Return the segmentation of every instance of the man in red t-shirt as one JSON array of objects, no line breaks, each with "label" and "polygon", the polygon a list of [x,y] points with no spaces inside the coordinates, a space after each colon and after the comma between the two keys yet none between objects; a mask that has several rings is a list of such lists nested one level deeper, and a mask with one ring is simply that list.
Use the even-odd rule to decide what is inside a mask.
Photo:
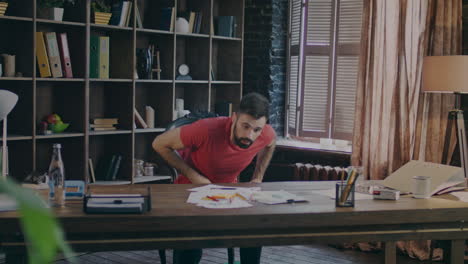
[{"label": "man in red t-shirt", "polygon": [[[175,183],[194,183],[198,184],[221,183],[230,183],[237,182],[238,174],[257,156],[256,167],[250,182],[258,183],[262,182],[263,176],[274,152],[276,135],[271,126],[266,124],[269,113],[269,101],[261,95],[256,93],[249,93],[242,98],[238,112],[234,113],[232,117],[222,117],[202,119],[192,124],[183,126],[163,133],[154,140],[153,147],[167,162],[181,173]],[[201,248],[192,250],[174,250],[174,264],[186,264],[199,263],[202,253]],[[260,263],[261,248],[241,248],[241,263]],[[181,150],[182,158],[176,154],[175,150]]]}]

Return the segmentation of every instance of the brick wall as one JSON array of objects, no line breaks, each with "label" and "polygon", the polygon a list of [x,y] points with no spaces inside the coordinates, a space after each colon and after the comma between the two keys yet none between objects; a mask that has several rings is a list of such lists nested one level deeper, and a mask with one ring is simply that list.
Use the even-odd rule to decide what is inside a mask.
[{"label": "brick wall", "polygon": [[288,0],[246,0],[245,4],[244,51],[244,93],[253,92],[257,92],[263,94],[271,101],[270,118],[270,123],[274,128],[279,136],[284,134],[284,109],[286,66],[286,47]]}]

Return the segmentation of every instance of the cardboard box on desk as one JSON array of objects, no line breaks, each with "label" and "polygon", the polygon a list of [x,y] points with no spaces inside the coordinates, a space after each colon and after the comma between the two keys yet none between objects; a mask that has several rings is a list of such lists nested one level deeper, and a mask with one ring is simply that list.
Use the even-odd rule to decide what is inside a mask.
[{"label": "cardboard box on desk", "polygon": [[413,177],[416,176],[427,176],[431,177],[431,184],[430,189],[432,195],[445,188],[461,184],[465,185],[465,180],[463,168],[445,165],[427,162],[412,160],[407,163],[389,176],[383,181],[383,185],[400,191],[403,193],[407,193],[411,192]]}]

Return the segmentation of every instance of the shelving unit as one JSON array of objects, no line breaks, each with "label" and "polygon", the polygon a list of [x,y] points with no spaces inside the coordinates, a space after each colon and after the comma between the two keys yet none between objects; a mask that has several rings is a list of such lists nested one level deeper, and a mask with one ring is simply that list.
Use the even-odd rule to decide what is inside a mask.
[{"label": "shelving unit", "polygon": [[[53,143],[61,143],[67,178],[89,181],[88,159],[92,159],[95,168],[100,160],[111,155],[122,155],[121,165],[115,181],[99,184],[114,184],[147,182],[158,178],[134,177],[134,158],[155,162],[159,159],[151,147],[152,140],[172,121],[176,98],[184,98],[185,108],[191,111],[214,112],[214,105],[218,102],[230,101],[235,111],[238,107],[242,93],[244,0],[132,0],[131,19],[128,27],[94,24],[92,20],[91,0],[76,1],[78,6],[65,10],[64,21],[54,21],[37,17],[38,6],[35,0],[18,0],[10,5],[5,16],[0,16],[0,34],[5,37],[0,43],[0,53],[16,54],[16,71],[21,73],[20,77],[0,77],[0,89],[9,90],[19,95],[19,101],[8,118],[8,135],[10,175],[20,181],[33,170],[41,172],[46,171],[49,165]],[[74,78],[41,78],[38,71],[35,46],[37,41],[35,32],[66,32],[68,41]],[[164,7],[174,7],[177,15],[172,18],[175,26],[176,17],[192,12],[202,12],[200,33],[183,33],[159,29],[158,15]],[[110,36],[109,79],[90,78],[90,35]],[[137,48],[146,48],[153,43],[160,52],[161,80],[153,73],[153,79],[145,79],[135,76],[137,64]],[[70,127],[63,133],[43,135],[38,132],[38,125],[48,114],[58,113],[65,123],[70,123]],[[211,29],[216,16],[235,16],[237,23],[235,37],[215,36]],[[155,109],[155,128],[143,129],[135,127],[134,107],[143,115],[147,104]],[[103,131],[90,130],[89,120],[100,117],[113,117],[119,120],[117,130]],[[189,65],[191,80],[178,80],[177,67],[182,64]],[[143,28],[136,27],[136,4],[143,22]]]}]

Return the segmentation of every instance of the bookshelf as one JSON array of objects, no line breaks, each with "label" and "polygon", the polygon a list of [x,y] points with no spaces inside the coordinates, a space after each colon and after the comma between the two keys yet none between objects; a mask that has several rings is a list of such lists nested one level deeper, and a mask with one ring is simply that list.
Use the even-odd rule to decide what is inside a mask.
[{"label": "bookshelf", "polygon": [[[38,6],[35,0],[17,0],[10,4],[5,16],[0,16],[0,34],[7,37],[0,42],[0,53],[16,54],[16,71],[22,74],[16,77],[0,77],[0,89],[9,90],[19,95],[19,101],[8,119],[8,139],[10,166],[10,175],[21,182],[31,170],[46,171],[49,165],[53,143],[61,143],[67,179],[90,181],[88,159],[92,159],[95,168],[100,160],[111,155],[121,155],[122,159],[115,183],[138,183],[152,180],[134,177],[134,159],[157,162],[159,158],[151,147],[152,140],[173,120],[176,98],[184,98],[185,108],[191,111],[214,111],[216,102],[230,101],[237,110],[242,95],[243,39],[244,0],[132,0],[129,26],[99,25],[92,22],[91,0],[76,1],[75,7],[65,9],[63,21],[54,21],[37,17]],[[36,59],[36,32],[66,32],[74,78],[41,78]],[[91,40],[92,35],[109,36],[109,79],[90,78]],[[169,7],[173,7],[176,15],[170,18],[175,26],[176,18],[195,12],[201,16],[198,33],[184,33],[161,29],[160,13]],[[160,80],[154,72],[153,79],[137,78],[138,58],[137,49],[148,48],[152,43],[160,53]],[[38,132],[39,123],[50,113],[58,113],[70,127],[62,133],[44,135]],[[216,36],[212,30],[217,16],[235,16],[237,25],[234,37]],[[145,105],[155,109],[155,127],[146,129],[135,127],[134,107],[141,115],[145,114]],[[113,117],[119,120],[117,130],[90,131],[90,120],[101,117]],[[178,80],[178,67],[182,64],[189,65],[191,80]],[[136,5],[142,21],[142,28],[137,24]]]}]

